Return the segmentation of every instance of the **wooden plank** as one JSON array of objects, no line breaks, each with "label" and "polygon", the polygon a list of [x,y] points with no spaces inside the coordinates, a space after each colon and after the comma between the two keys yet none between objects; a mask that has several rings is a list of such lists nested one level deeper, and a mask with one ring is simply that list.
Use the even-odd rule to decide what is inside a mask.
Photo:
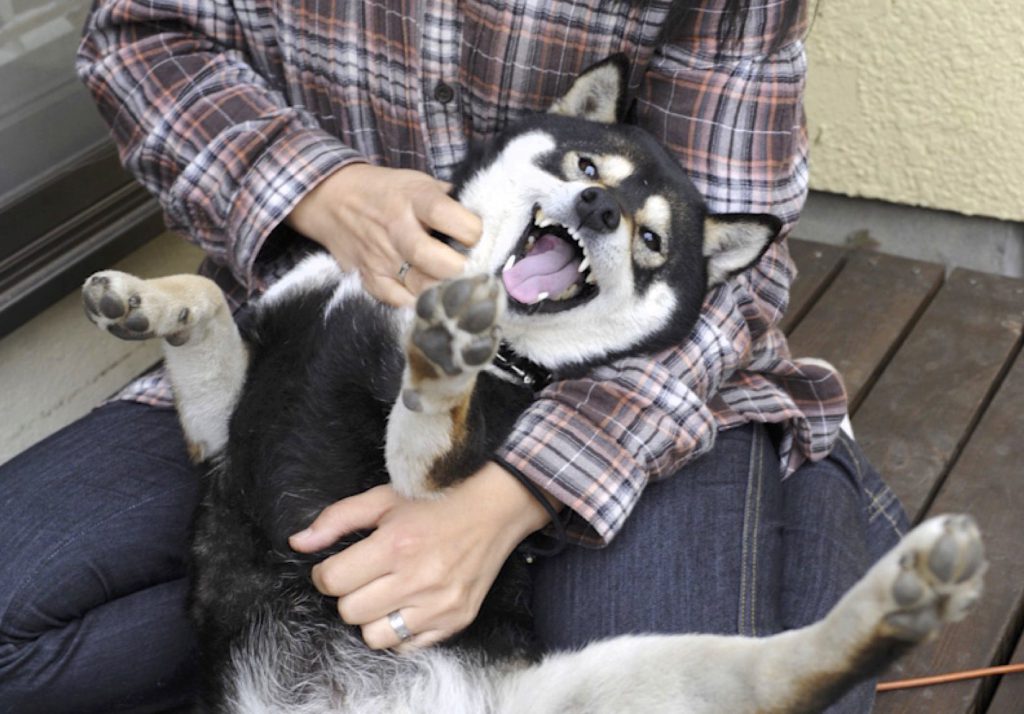
[{"label": "wooden plank", "polygon": [[857,439],[872,462],[885,477],[913,520],[917,519],[967,439],[991,393],[1017,349],[1024,320],[1024,283],[1018,280],[958,269],[950,276],[862,404],[853,422]]},{"label": "wooden plank", "polygon": [[[997,686],[994,698],[987,710],[987,714],[1019,714],[1024,708],[1024,673],[1003,676]],[[1013,654],[1009,659],[1009,663],[1024,663],[1024,637],[1019,642]]]},{"label": "wooden plank", "polygon": [[846,249],[837,246],[792,238],[788,241],[791,256],[797,266],[798,274],[791,287],[789,304],[786,314],[780,322],[781,329],[788,334],[805,315],[838,273],[845,259]]},{"label": "wooden plank", "polygon": [[942,282],[944,271],[940,265],[863,251],[853,251],[848,254],[846,265],[788,338],[793,356],[817,357],[830,361],[843,374],[850,401],[850,412],[855,411],[866,391]]},{"label": "wooden plank", "polygon": [[[966,511],[975,517],[983,534],[990,567],[985,580],[985,592],[980,604],[964,622],[946,628],[934,642],[924,645],[899,662],[886,679],[965,670],[1001,663],[1014,644],[1024,607],[1024,476],[1022,468],[1024,424],[1024,360],[1018,356],[929,510],[929,514]],[[980,710],[996,682],[986,679],[880,694],[876,711],[886,714],[928,712],[932,714],[946,714]]]}]

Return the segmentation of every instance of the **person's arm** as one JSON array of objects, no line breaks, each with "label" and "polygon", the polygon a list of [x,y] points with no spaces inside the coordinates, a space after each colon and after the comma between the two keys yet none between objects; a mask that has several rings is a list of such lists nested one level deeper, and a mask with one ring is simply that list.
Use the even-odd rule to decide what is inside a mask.
[{"label": "person's arm", "polygon": [[[345,269],[359,269],[369,292],[392,304],[410,303],[415,292],[434,280],[455,275],[462,269],[463,257],[426,234],[429,228],[438,229],[469,245],[479,237],[479,220],[446,195],[447,185],[421,173],[369,166],[356,150],[321,129],[312,113],[294,104],[269,79],[282,73],[271,61],[276,54],[271,35],[245,34],[231,3],[190,0],[159,4],[132,0],[100,0],[89,17],[76,66],[109,125],[126,168],[161,201],[169,227],[186,235],[230,270],[241,284],[253,289],[253,266],[270,232],[284,220],[331,251]],[[415,265],[403,286],[396,273],[405,260]]]},{"label": "person's arm", "polygon": [[322,130],[309,112],[293,105],[265,79],[280,69],[266,64],[275,48],[247,46],[247,40],[272,42],[271,37],[245,37],[232,3],[191,0],[155,3],[138,0],[98,0],[89,18],[77,59],[77,69],[107,121],[125,167],[161,201],[169,227],[187,236],[222,264],[228,265],[240,283],[251,288],[252,268],[265,240],[304,195],[324,178],[345,165],[365,160],[358,152]]}]

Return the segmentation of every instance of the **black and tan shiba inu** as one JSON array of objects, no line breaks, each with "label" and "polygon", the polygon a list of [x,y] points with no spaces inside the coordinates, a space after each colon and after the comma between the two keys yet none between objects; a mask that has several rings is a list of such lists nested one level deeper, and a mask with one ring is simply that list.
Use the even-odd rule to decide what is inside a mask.
[{"label": "black and tan shiba inu", "polygon": [[184,430],[193,452],[209,466],[195,528],[193,614],[203,647],[203,708],[219,712],[457,713],[654,712],[816,712],[855,682],[887,665],[902,651],[963,614],[978,596],[984,564],[977,530],[966,516],[926,521],[872,569],[819,624],[764,639],[694,635],[630,636],[599,642],[575,653],[540,654],[533,649],[529,620],[520,604],[526,583],[518,555],[508,561],[473,625],[446,644],[407,655],[369,650],[310,583],[309,567],[320,558],[297,555],[286,543],[327,505],[390,479],[405,496],[427,497],[472,474],[507,434],[534,394],[530,386],[494,363],[499,350],[554,380],[621,356],[655,351],[683,341],[695,323],[706,291],[757,260],[780,228],[771,216],[712,216],[673,158],[645,131],[618,122],[624,88],[624,62],[613,58],[586,71],[547,114],[523,119],[467,164],[456,183],[456,198],[482,218],[483,237],[469,255],[465,276],[430,288],[409,311],[389,308],[374,301],[325,254],[309,257],[262,297],[242,335],[215,285],[192,275],[145,280],[108,270],[89,278],[83,289],[88,314],[102,328],[123,339],[162,338]]}]

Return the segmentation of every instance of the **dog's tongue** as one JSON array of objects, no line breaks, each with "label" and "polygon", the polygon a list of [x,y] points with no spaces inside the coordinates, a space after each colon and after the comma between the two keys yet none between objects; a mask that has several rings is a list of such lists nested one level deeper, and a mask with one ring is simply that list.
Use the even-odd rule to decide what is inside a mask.
[{"label": "dog's tongue", "polygon": [[538,238],[533,249],[510,269],[503,271],[502,276],[506,290],[513,298],[521,303],[530,304],[537,302],[540,295],[547,292],[550,296],[557,296],[578,280],[579,275],[577,270],[580,263],[572,246],[562,239],[552,234],[544,234]]}]

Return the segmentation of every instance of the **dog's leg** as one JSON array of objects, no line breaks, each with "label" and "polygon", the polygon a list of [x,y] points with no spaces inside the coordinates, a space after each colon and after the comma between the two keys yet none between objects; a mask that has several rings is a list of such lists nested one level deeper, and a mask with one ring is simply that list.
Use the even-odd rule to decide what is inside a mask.
[{"label": "dog's leg", "polygon": [[856,683],[883,670],[914,645],[935,635],[944,624],[961,619],[979,597],[985,564],[980,537],[972,520],[965,516],[947,516],[929,520],[914,530],[863,577],[822,621],[808,627],[762,639],[700,635],[622,637],[589,646],[578,653],[557,655],[504,681],[501,712],[655,713],[659,712],[808,713],[820,711]]},{"label": "dog's leg", "polygon": [[505,295],[497,280],[484,274],[445,282],[424,292],[417,301],[416,312],[406,343],[406,361],[401,394],[389,416],[386,451],[387,465],[393,485],[402,493],[411,497],[425,497],[447,485],[444,465],[467,441],[471,399],[477,376],[494,358],[500,342],[497,322],[504,310]]},{"label": "dog's leg", "polygon": [[211,280],[195,275],[181,275],[145,280],[117,271],[101,271],[87,279],[82,289],[87,317],[102,329],[119,338],[129,340],[161,338],[168,372],[174,388],[179,415],[192,458],[198,462],[218,454],[227,442],[229,419],[245,378],[249,356],[221,291]]}]

